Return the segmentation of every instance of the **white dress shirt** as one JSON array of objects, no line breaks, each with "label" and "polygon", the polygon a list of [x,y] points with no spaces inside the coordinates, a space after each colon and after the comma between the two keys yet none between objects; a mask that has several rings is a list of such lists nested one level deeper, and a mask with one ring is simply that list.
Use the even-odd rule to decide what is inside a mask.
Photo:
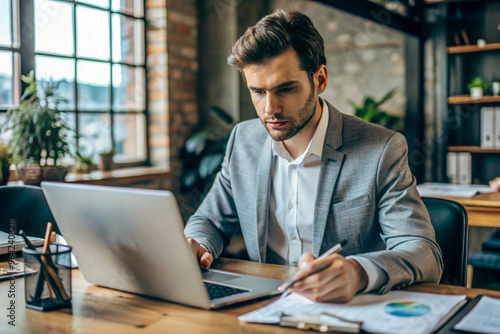
[{"label": "white dress shirt", "polygon": [[[313,233],[314,211],[322,154],[329,118],[328,106],[320,99],[323,111],[315,132],[304,153],[295,159],[291,157],[281,141],[272,141],[272,151],[277,157],[274,167],[270,203],[270,223],[268,229],[268,241],[267,262],[288,265],[297,266],[301,255],[305,253],[313,253]],[[350,256],[360,264],[368,275],[368,285],[364,292],[372,291],[382,286],[388,279],[385,273],[373,262],[365,258]]]}]

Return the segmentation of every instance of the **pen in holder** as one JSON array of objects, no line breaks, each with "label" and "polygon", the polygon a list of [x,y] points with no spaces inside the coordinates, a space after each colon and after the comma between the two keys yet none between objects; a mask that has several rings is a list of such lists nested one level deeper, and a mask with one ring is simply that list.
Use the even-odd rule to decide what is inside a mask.
[{"label": "pen in holder", "polygon": [[25,291],[26,307],[43,311],[61,308],[71,307],[71,298],[72,294],[71,283],[71,247],[55,243],[50,245],[50,251],[44,253],[42,246],[35,249],[30,249],[26,247],[22,249],[25,268]]}]

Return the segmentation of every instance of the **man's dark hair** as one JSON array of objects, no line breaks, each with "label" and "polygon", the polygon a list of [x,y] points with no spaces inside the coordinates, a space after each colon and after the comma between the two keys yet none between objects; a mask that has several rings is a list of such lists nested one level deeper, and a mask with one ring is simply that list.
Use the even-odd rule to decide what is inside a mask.
[{"label": "man's dark hair", "polygon": [[312,85],[314,75],[322,63],[326,65],[326,60],[324,48],[324,41],[308,16],[298,11],[291,11],[287,12],[279,9],[259,20],[255,26],[249,27],[241,37],[236,41],[228,58],[228,63],[233,66],[236,66],[241,72],[246,65],[260,63],[264,62],[289,50],[293,49],[297,54],[301,64],[301,69],[307,71],[309,79]]}]

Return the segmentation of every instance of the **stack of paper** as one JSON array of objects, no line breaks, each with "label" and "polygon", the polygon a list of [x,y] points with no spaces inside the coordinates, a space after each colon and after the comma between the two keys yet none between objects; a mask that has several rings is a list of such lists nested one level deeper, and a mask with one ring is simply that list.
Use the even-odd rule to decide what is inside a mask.
[{"label": "stack of paper", "polygon": [[314,302],[294,292],[285,298],[281,298],[263,308],[240,316],[239,321],[273,324],[279,323],[281,312],[288,315],[307,314],[321,314],[325,312],[353,321],[363,322],[362,329],[371,333],[384,333],[388,334],[395,333],[411,333],[416,334],[433,332],[443,325],[452,315],[466,303],[466,296],[441,295],[400,291],[392,291],[384,295],[365,294],[356,296],[351,302],[344,304],[322,303]]},{"label": "stack of paper", "polygon": [[485,185],[465,185],[442,183],[436,183],[430,182],[428,183],[424,183],[417,186],[417,189],[421,197],[422,196],[431,196],[454,197],[464,197],[469,198],[479,193],[489,193],[497,191]]},{"label": "stack of paper", "polygon": [[[14,245],[14,252],[21,251],[26,244],[21,236],[17,236],[9,237],[9,234],[4,232],[0,231],[0,255],[4,254],[8,254],[11,248],[9,250],[9,246]],[[28,237],[34,246],[38,246],[42,245],[44,241],[42,238],[32,237]]]}]

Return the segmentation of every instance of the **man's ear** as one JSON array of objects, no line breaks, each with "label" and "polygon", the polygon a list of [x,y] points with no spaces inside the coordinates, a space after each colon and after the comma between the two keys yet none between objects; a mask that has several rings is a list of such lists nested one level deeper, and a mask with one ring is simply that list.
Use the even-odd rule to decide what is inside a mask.
[{"label": "man's ear", "polygon": [[317,89],[318,95],[325,91],[328,81],[328,72],[327,67],[323,64],[322,64],[315,74],[315,80],[316,78],[318,84]]}]

